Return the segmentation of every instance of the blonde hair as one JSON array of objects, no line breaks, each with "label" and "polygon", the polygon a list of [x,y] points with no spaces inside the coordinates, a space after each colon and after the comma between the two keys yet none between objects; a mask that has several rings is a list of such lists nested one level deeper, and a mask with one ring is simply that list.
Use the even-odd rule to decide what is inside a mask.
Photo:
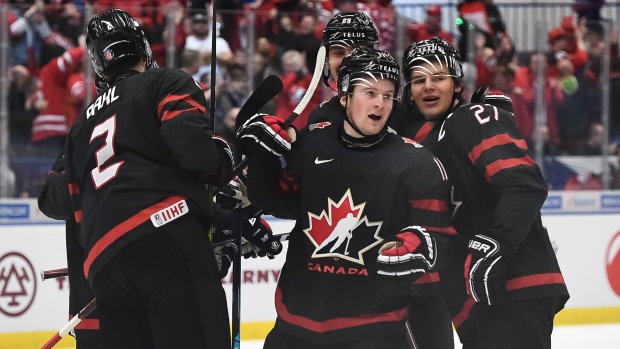
[{"label": "blonde hair", "polygon": [[281,60],[283,64],[286,62],[290,62],[295,64],[296,66],[296,71],[300,70],[304,67],[305,63],[305,59],[303,55],[298,51],[294,50],[290,50],[285,52],[282,56]]}]

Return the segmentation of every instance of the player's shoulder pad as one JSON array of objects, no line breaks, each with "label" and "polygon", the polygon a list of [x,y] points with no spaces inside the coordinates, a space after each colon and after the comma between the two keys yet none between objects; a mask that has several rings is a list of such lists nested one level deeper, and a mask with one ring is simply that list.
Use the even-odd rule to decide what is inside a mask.
[{"label": "player's shoulder pad", "polygon": [[464,127],[463,130],[475,128],[477,126],[496,123],[500,120],[500,117],[507,118],[505,117],[513,118],[512,113],[503,109],[497,107],[493,105],[478,103],[472,103],[459,106],[446,118],[446,125],[451,124],[451,127]]}]

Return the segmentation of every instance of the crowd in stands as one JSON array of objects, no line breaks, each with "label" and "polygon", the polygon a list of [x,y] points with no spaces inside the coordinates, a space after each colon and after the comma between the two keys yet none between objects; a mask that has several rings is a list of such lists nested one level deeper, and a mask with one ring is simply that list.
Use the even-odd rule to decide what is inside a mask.
[{"label": "crowd in stands", "polygon": [[[211,88],[215,89],[215,110],[216,132],[232,142],[236,114],[250,93],[249,85],[257,86],[268,75],[279,74],[286,88],[264,108],[264,112],[286,118],[303,97],[312,77],[324,25],[335,12],[364,11],[371,17],[379,33],[379,49],[396,53],[396,10],[390,0],[232,0],[218,1],[218,25],[215,53],[212,48],[210,0],[0,0],[0,4],[8,4],[9,64],[9,137],[11,166],[16,178],[14,196],[36,196],[39,190],[37,178],[44,178],[45,172],[25,165],[24,159],[40,159],[41,168],[49,168],[53,160],[62,150],[65,137],[74,120],[79,116],[87,97],[96,95],[94,84],[86,87],[84,27],[87,3],[98,13],[114,7],[125,9],[140,22],[151,45],[154,57],[160,66],[166,66],[170,57],[167,44],[174,46],[174,64],[192,75],[203,88],[207,99],[211,99]],[[474,56],[469,59],[478,86],[487,85],[513,99],[514,114],[523,137],[532,151],[538,134],[544,139],[544,155],[601,155],[602,151],[601,86],[600,82],[605,39],[611,42],[609,152],[620,158],[620,67],[617,28],[605,33],[600,13],[603,1],[578,0],[573,7],[574,15],[566,17],[547,33],[548,51],[543,54],[519,51],[506,30],[500,10],[492,0],[466,0],[457,6],[459,31],[450,33],[442,27],[442,8],[435,5],[426,6],[426,19],[421,23],[407,22],[403,29],[405,47],[412,42],[438,36],[453,42],[466,59],[467,38],[473,38]],[[543,81],[543,101],[547,125],[536,128],[537,83]],[[318,91],[294,126],[303,127],[312,108],[317,106],[325,96]],[[592,185],[591,179],[581,188],[579,178],[567,183],[567,189],[600,189],[602,185]],[[620,188],[620,176],[615,170],[613,188]],[[254,52],[248,52],[248,37],[254,37]],[[469,23],[474,24],[474,35],[466,33]],[[210,61],[216,59],[217,70],[212,73]],[[248,21],[249,12],[254,12],[253,22]],[[211,86],[211,74],[215,74],[215,86]],[[541,71],[545,76],[541,79],[536,78]],[[591,173],[596,178],[601,173]]]}]

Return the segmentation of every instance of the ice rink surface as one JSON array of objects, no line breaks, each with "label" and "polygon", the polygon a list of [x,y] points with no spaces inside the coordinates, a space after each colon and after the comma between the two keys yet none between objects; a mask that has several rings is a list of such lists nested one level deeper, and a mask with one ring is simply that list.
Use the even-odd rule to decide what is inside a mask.
[{"label": "ice rink surface", "polygon": [[[557,349],[620,349],[620,323],[612,324],[590,325],[573,325],[559,326],[555,327],[552,337],[552,348]],[[241,349],[262,349],[263,341],[243,341],[241,344]],[[462,348],[456,337],[455,340],[455,348],[458,349]]]}]

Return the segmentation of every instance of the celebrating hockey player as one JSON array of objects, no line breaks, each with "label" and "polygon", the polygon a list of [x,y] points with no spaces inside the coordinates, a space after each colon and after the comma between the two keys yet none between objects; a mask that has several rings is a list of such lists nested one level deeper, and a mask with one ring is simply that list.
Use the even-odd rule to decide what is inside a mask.
[{"label": "celebrating hockey player", "polygon": [[[242,125],[236,135],[245,154],[261,151],[267,154],[262,160],[251,164],[248,170],[248,196],[254,205],[277,217],[295,219],[297,223],[291,233],[287,257],[276,290],[277,321],[265,342],[266,349],[343,348],[357,349],[404,348],[406,344],[405,323],[411,283],[429,271],[437,269],[444,255],[443,247],[454,233],[449,218],[449,186],[442,164],[417,143],[387,131],[387,124],[394,102],[398,95],[400,80],[399,66],[388,53],[365,47],[358,47],[344,58],[338,72],[338,100],[337,116],[348,122],[320,122],[300,131],[294,143],[275,117],[257,114]],[[279,154],[283,154],[287,167],[281,168]]]},{"label": "celebrating hockey player", "polygon": [[506,110],[490,104],[471,103],[463,105],[461,96],[463,89],[463,73],[459,56],[454,47],[442,39],[434,38],[412,44],[403,55],[403,68],[406,81],[406,98],[418,127],[414,138],[434,153],[443,164],[452,184],[453,224],[463,243],[452,252],[448,265],[440,271],[441,283],[445,288],[454,324],[465,349],[517,348],[545,349],[550,347],[554,315],[562,309],[568,298],[568,292],[546,230],[542,225],[540,211],[547,195],[547,186],[539,168],[527,154],[527,145],[520,136],[512,114]]},{"label": "celebrating hockey player", "polygon": [[95,16],[88,22],[87,45],[97,75],[105,80],[109,87],[87,108],[70,132],[66,152],[66,170],[77,223],[77,238],[84,250],[83,271],[96,297],[99,310],[102,348],[225,348],[230,346],[230,332],[226,301],[209,237],[210,222],[212,217],[210,197],[203,183],[221,184],[232,168],[232,152],[225,142],[212,136],[204,95],[191,76],[178,69],[158,68],[153,60],[150,48],[138,23],[127,13],[121,10],[111,10]]}]

